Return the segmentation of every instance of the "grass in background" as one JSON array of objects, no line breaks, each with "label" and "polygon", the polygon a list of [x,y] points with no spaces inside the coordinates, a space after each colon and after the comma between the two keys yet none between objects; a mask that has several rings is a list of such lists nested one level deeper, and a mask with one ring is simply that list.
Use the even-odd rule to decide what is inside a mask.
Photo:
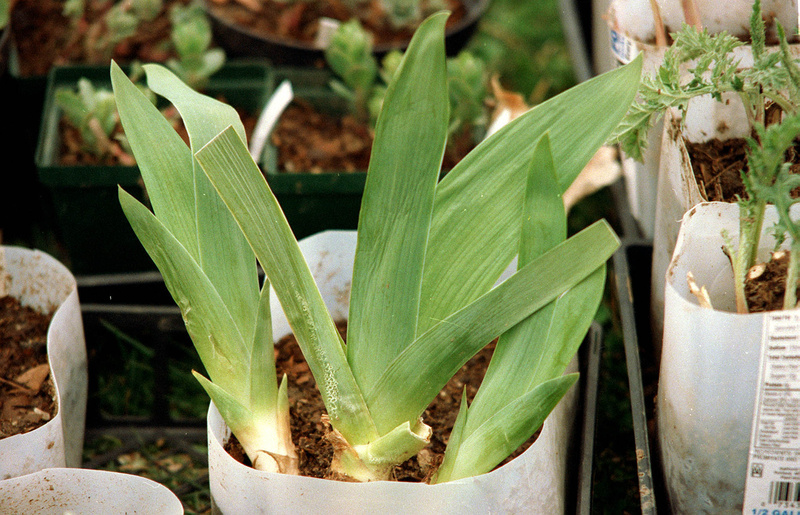
[{"label": "grass in background", "polygon": [[[164,395],[168,404],[170,417],[175,420],[186,419],[203,419],[207,412],[209,400],[205,392],[191,373],[192,369],[205,371],[188,337],[165,337],[159,344],[163,347],[158,354],[152,346],[153,342],[142,342],[140,337],[128,334],[104,320],[99,320],[104,331],[91,331],[93,353],[89,360],[96,387],[92,389],[90,403],[95,404],[103,418],[113,419],[119,417],[135,417],[150,418],[155,408],[155,398],[157,394]],[[167,377],[156,381],[157,374],[165,372]],[[157,360],[166,360],[165,364]]]},{"label": "grass in background", "polygon": [[573,67],[562,29],[558,0],[492,0],[489,8],[481,20],[478,30],[468,45],[468,49],[485,62],[492,73],[498,74],[505,88],[521,93],[532,106],[567,89],[577,83]]}]

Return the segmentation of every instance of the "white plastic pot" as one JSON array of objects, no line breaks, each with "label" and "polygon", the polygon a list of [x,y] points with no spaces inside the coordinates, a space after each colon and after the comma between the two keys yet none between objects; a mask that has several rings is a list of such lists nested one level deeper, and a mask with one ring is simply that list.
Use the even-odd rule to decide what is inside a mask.
[{"label": "white plastic pot", "polygon": [[690,102],[684,127],[680,129],[680,113],[676,110],[669,110],[665,115],[659,172],[658,189],[655,204],[655,219],[651,282],[651,316],[655,348],[660,349],[660,338],[663,328],[665,274],[674,250],[683,215],[692,207],[706,200],[698,187],[685,142],[701,143],[714,139],[725,140],[738,137],[748,137],[750,130],[743,104],[736,96],[726,94],[724,103],[717,102],[708,96],[695,98]]},{"label": "white plastic pot", "polygon": [[[643,74],[653,74],[662,63],[666,48],[654,45],[654,20],[650,0],[612,0],[607,13],[610,35],[611,52],[620,63],[625,64],[641,53],[643,57]],[[643,236],[648,239],[658,238],[658,198],[660,194],[659,175],[662,147],[662,136],[666,123],[659,122],[648,132],[646,149],[641,163],[622,155],[623,173],[631,214],[638,223]],[[753,0],[735,0],[728,2],[722,8],[719,1],[695,0],[703,24],[712,34],[725,30],[734,35],[749,39],[749,19]],[[713,106],[711,100],[699,100],[701,113],[694,118],[701,126],[689,129],[691,134],[706,133],[705,140],[711,138],[713,133],[724,132],[724,126],[717,122],[726,120],[736,109],[723,106]],[[793,34],[798,22],[797,1],[764,0],[761,10],[768,16],[775,16],[787,30],[787,34]],[[679,30],[684,19],[680,0],[657,0],[668,33]],[[733,54],[740,62],[742,67],[751,67],[753,62],[751,46],[745,45],[734,50]],[[662,274],[674,246],[673,235],[669,254],[660,269]],[[800,55],[799,45],[789,45],[795,57]],[[684,209],[672,222],[677,226]],[[734,131],[738,133],[738,121],[732,121]],[[658,298],[663,291],[663,281],[658,291]],[[691,141],[700,141],[693,135]],[[739,117],[739,113],[734,113],[734,118]]]},{"label": "white plastic pot", "polygon": [[41,427],[24,434],[11,436],[0,440],[0,479],[15,477],[54,467],[80,467],[83,444],[88,383],[85,341],[75,278],[67,268],[51,256],[39,251],[7,246],[4,249],[6,270],[10,275],[7,287],[9,294],[20,300],[22,304],[46,311],[54,310],[47,336],[47,353],[57,397],[58,410],[55,416]]},{"label": "white plastic pot", "polygon": [[[670,503],[675,513],[741,514],[755,398],[764,314],[736,314],[733,292],[733,276],[729,260],[722,252],[723,238],[721,232],[726,229],[736,244],[738,240],[739,209],[736,204],[714,202],[698,204],[683,217],[673,259],[669,265],[666,282],[663,344],[658,388],[657,429],[663,470]],[[687,287],[687,272],[692,272],[698,284],[707,286],[714,309],[701,308]],[[761,257],[765,259],[774,245],[770,229],[777,217],[774,208],[767,209],[761,243]]]},{"label": "white plastic pot", "polygon": [[[713,34],[725,31],[737,37],[747,38],[749,34],[749,21],[754,0],[727,0],[723,3],[718,0],[694,0],[701,25]],[[641,41],[649,42],[655,39],[655,24],[650,0],[612,0],[609,12],[632,37]],[[777,19],[786,30],[786,34],[795,34],[798,23],[798,8],[796,0],[762,0],[762,13],[769,19]],[[667,33],[677,32],[686,19],[682,5],[684,0],[656,0]],[[774,27],[768,25],[768,29],[774,35]]]},{"label": "white plastic pot", "polygon": [[69,468],[52,468],[16,478],[0,481],[0,513],[7,515],[25,515],[32,514],[49,515],[114,513],[164,515],[179,515],[185,512],[178,497],[164,486],[151,480],[133,475],[106,471]]},{"label": "white plastic pot", "polygon": [[[567,457],[576,410],[577,389],[573,388],[546,420],[540,435],[534,444],[520,456],[497,470],[475,477],[437,485],[382,481],[367,483],[351,483],[257,471],[234,460],[222,447],[231,434],[212,402],[208,416],[210,490],[215,509],[224,514],[257,513],[318,513],[351,515],[356,513],[381,514],[396,514],[399,510],[417,513],[443,514],[484,513],[563,513],[565,509],[565,494],[567,486]],[[301,240],[300,246],[334,319],[345,319],[347,315],[356,238],[355,231],[327,231]],[[273,329],[275,340],[291,332],[277,301],[273,296]]]},{"label": "white plastic pot", "polygon": [[[648,133],[647,143],[642,162],[637,161],[622,153],[621,162],[628,203],[631,214],[638,224],[643,236],[648,239],[652,238],[655,221],[655,206],[661,139],[662,123],[658,122]],[[631,36],[631,32],[626,27],[627,20],[618,19],[612,7],[608,14],[608,20],[610,35],[611,53],[620,64],[627,64],[641,52],[643,59],[642,74],[653,75],[662,64],[666,47],[659,47]]]}]

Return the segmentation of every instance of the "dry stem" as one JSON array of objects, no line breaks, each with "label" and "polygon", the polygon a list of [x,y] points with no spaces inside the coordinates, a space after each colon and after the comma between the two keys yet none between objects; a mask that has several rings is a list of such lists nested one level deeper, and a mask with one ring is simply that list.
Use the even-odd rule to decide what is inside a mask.
[{"label": "dry stem", "polygon": [[659,4],[658,6],[657,0],[650,0],[651,8],[653,12],[656,44],[659,47],[663,47],[667,46],[667,42],[666,31],[661,14]]},{"label": "dry stem", "polygon": [[687,280],[689,287],[690,291],[697,299],[701,307],[713,309],[709,294],[705,286],[699,287],[695,280],[693,275],[691,272],[687,272]]}]

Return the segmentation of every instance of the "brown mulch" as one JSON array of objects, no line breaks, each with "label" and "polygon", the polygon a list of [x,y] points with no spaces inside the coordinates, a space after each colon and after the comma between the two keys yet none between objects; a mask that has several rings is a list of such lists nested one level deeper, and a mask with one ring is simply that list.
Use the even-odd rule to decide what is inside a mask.
[{"label": "brown mulch", "polygon": [[170,7],[176,3],[186,4],[188,0],[165,0],[162,13],[152,21],[141,24],[138,33],[114,46],[110,55],[97,51],[93,43],[106,31],[105,24],[101,22],[102,16],[114,3],[106,0],[88,0],[85,17],[76,23],[62,14],[64,0],[16,0],[11,13],[12,36],[19,53],[20,76],[45,76],[53,65],[72,64],[106,64],[113,58],[119,62],[128,62],[136,59],[145,62],[163,62],[175,55],[170,42],[171,25],[168,14]]},{"label": "brown mulch", "polygon": [[[733,138],[723,141],[713,139],[703,143],[697,143],[685,142],[691,160],[695,178],[702,195],[709,201],[735,202],[738,197],[747,198],[741,174],[749,171],[746,153],[746,140],[742,138]],[[795,163],[792,167],[792,173],[800,173],[800,143],[796,143],[794,148],[790,149],[786,159]],[[795,190],[793,196],[800,196],[800,191]]]},{"label": "brown mulch", "polygon": [[[276,343],[276,366],[279,377],[287,373],[292,436],[300,461],[300,474],[304,476],[332,479],[330,468],[333,452],[331,444],[325,437],[327,428],[321,419],[325,409],[314,379],[293,336],[289,335]],[[472,402],[490,361],[496,342],[492,342],[463,366],[433,401],[422,415],[423,421],[434,429],[430,445],[421,451],[419,455],[410,459],[395,469],[393,478],[398,481],[417,482],[427,481],[438,467],[443,458],[445,448],[461,402],[462,391],[465,387],[468,401]],[[224,446],[231,456],[243,463],[250,465],[234,435]],[[499,466],[506,463],[529,448],[538,436],[537,432]],[[344,339],[346,333],[346,322],[339,322],[337,326]]]},{"label": "brown mulch", "polygon": [[691,160],[696,180],[702,194],[710,201],[718,201],[735,202],[737,195],[743,198],[746,197],[741,175],[742,171],[747,172],[747,163],[745,150],[746,146],[744,138],[734,138],[722,141],[714,139],[704,143],[697,143],[685,142]]},{"label": "brown mulch", "polygon": [[[210,4],[211,12],[217,17],[242,26],[255,33],[274,40],[283,40],[290,42],[313,43],[317,35],[320,18],[330,18],[342,21],[357,17],[366,29],[374,35],[374,45],[387,45],[409,41],[414,30],[407,28],[399,29],[394,28],[384,14],[378,0],[373,0],[366,7],[362,7],[356,12],[352,12],[342,0],[327,0],[311,2],[283,2],[275,0],[256,1],[252,8],[244,6],[247,2],[230,0],[216,0]],[[466,9],[459,0],[446,0],[452,14],[448,20],[448,27],[458,23],[466,14]]]},{"label": "brown mulch", "polygon": [[313,173],[366,171],[369,163],[373,135],[367,123],[360,121],[351,115],[335,116],[319,111],[302,99],[295,99],[284,112],[271,136],[271,141],[278,149],[278,171],[292,173],[306,172]]},{"label": "brown mulch", "polygon": [[46,350],[47,331],[51,318],[51,314],[44,314],[30,308],[21,306],[18,300],[10,296],[0,297],[0,438],[26,433],[41,426],[48,421],[56,414],[57,408],[54,385],[50,376]]},{"label": "brown mulch", "polygon": [[[295,99],[284,112],[271,136],[271,142],[278,150],[278,173],[308,173],[317,174],[329,172],[348,172],[367,171],[374,135],[368,124],[349,114],[341,116],[334,116],[316,109],[304,99]],[[443,158],[442,169],[446,171],[451,169],[476,146],[472,133],[466,130],[451,137]]]}]

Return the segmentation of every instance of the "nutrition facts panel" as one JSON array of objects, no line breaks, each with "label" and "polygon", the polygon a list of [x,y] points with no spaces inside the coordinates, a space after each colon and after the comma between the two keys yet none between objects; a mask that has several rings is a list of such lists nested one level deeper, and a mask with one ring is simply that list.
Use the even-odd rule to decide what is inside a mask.
[{"label": "nutrition facts panel", "polygon": [[782,515],[800,515],[800,427],[800,311],[780,311],[765,315],[756,398],[753,415],[753,425],[745,491],[744,514],[771,515],[777,511]]}]

